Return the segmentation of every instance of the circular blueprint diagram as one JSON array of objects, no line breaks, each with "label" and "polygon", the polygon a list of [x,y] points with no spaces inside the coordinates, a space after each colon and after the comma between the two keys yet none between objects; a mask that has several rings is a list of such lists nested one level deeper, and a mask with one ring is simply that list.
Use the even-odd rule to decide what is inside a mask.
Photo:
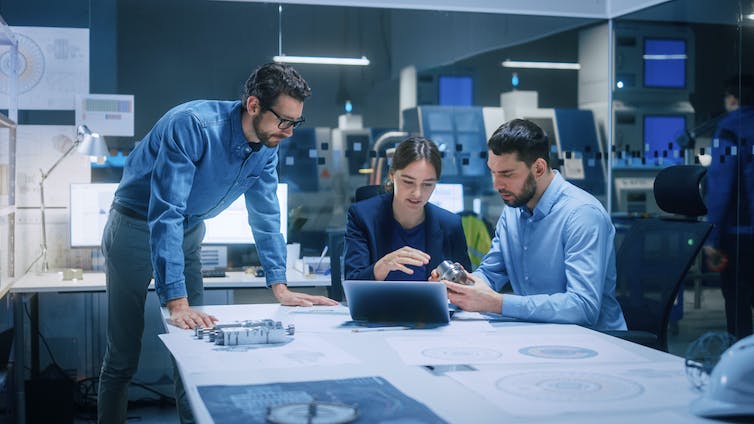
[{"label": "circular blueprint diagram", "polygon": [[596,373],[552,371],[553,372],[532,372],[510,375],[499,379],[496,383],[497,389],[512,395],[528,399],[551,401],[588,401],[592,402],[626,400],[639,396],[644,390],[643,386],[629,380],[618,377]]},{"label": "circular blueprint diagram", "polygon": [[41,80],[45,69],[45,61],[42,49],[33,39],[21,34],[16,34],[18,41],[18,55],[15,70],[12,70],[10,48],[5,49],[0,56],[0,92],[8,93],[9,89],[9,81],[14,71],[17,78],[18,95],[32,90]]},{"label": "circular blueprint diagram", "polygon": [[519,349],[519,353],[528,356],[549,359],[583,359],[597,356],[599,352],[589,349],[580,347],[557,345],[544,345],[540,346],[531,346]]}]

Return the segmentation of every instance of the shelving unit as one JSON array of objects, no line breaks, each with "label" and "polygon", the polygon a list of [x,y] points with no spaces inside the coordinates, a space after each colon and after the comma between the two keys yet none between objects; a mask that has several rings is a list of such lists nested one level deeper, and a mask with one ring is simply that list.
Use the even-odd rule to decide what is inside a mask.
[{"label": "shelving unit", "polygon": [[[15,277],[15,262],[14,258],[15,244],[15,216],[16,212],[15,203],[16,177],[16,133],[18,118],[18,84],[16,72],[11,72],[8,81],[8,116],[0,114],[0,131],[8,131],[7,143],[0,143],[0,283],[0,296],[4,295],[9,289]],[[18,39],[0,15],[0,46],[8,46],[9,69],[13,70],[17,68],[19,62]]]}]

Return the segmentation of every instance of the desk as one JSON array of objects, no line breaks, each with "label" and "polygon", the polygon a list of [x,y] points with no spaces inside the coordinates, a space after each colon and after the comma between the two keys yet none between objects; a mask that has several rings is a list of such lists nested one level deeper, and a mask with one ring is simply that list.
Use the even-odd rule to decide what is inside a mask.
[{"label": "desk", "polygon": [[[358,379],[380,382],[382,378],[413,402],[391,399],[369,399],[352,390],[348,403],[361,396],[362,422],[374,421],[368,406],[376,402],[383,411],[403,408],[410,404],[423,405],[435,416],[418,422],[485,423],[516,422],[603,423],[653,422],[674,423],[707,422],[688,413],[688,406],[698,395],[690,388],[685,376],[683,359],[577,326],[512,322],[488,323],[471,314],[454,319],[449,326],[428,330],[353,331],[353,327],[343,326],[350,318],[345,307],[296,308],[270,304],[206,306],[201,309],[225,321],[268,318],[297,326],[292,342],[282,345],[258,345],[247,347],[219,347],[193,337],[193,332],[166,324],[167,333],[160,336],[177,361],[197,423],[257,422],[265,395],[278,396],[279,391],[268,391],[270,385],[303,399],[332,400],[323,398]],[[329,389],[317,392],[317,384],[326,384]],[[405,419],[418,417],[397,415]]]},{"label": "desk", "polygon": [[[37,293],[79,293],[92,294],[106,292],[105,273],[84,273],[83,279],[62,281],[62,273],[52,273],[29,273],[16,280],[9,291],[13,297],[14,307],[14,354],[16,366],[14,370],[13,380],[15,385],[16,409],[19,424],[25,422],[25,400],[24,384],[26,377],[25,367],[28,357],[30,361],[31,376],[36,377],[39,373],[39,311]],[[209,290],[261,288],[266,288],[265,279],[240,272],[228,272],[224,278],[204,278],[204,287]],[[322,287],[330,285],[330,277],[321,275],[306,276],[295,270],[287,270],[287,277],[289,287]],[[26,320],[24,302],[28,299],[29,303],[30,349],[30,356],[26,356],[25,325]],[[93,329],[80,329],[92,338],[98,336]],[[75,313],[90,314],[91,305],[84,305],[83,310]],[[91,296],[87,295],[85,302],[92,303]],[[103,320],[99,326],[105,326]],[[152,283],[149,290],[153,290]]]}]

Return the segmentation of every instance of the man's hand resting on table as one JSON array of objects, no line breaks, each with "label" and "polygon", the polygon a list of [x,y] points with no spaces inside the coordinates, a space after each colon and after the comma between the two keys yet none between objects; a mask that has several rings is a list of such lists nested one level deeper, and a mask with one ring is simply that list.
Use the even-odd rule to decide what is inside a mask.
[{"label": "man's hand resting on table", "polygon": [[214,322],[219,320],[215,317],[190,308],[187,298],[184,297],[168,301],[166,305],[170,313],[170,322],[171,324],[183,329],[191,329],[198,327],[210,328],[214,326]]},{"label": "man's hand resting on table", "polygon": [[290,291],[285,283],[273,283],[271,288],[276,298],[281,305],[290,306],[303,306],[324,305],[331,306],[338,305],[337,301],[328,298],[324,296],[312,295]]}]

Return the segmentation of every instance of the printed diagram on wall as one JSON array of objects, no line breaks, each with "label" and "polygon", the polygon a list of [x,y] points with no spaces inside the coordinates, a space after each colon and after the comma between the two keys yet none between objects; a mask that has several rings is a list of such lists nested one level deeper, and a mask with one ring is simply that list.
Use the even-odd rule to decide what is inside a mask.
[{"label": "printed diagram on wall", "polygon": [[18,93],[18,108],[36,110],[74,110],[75,94],[85,94],[89,92],[89,30],[76,28],[32,27],[10,27],[19,40],[19,55],[15,70],[11,70],[10,50],[8,46],[0,46],[0,101],[0,109],[8,109],[8,100],[9,82],[13,71],[17,75]]},{"label": "printed diagram on wall", "polygon": [[[45,62],[44,61],[44,56],[40,47],[33,39],[21,34],[16,34],[18,41],[19,54],[17,60],[15,73],[17,77],[18,90],[18,94],[26,93],[38,85],[44,73]],[[9,80],[13,74],[12,69],[10,49],[7,49],[0,57],[0,71],[2,74],[2,79],[0,79],[0,91],[5,94],[9,94]]]}]

